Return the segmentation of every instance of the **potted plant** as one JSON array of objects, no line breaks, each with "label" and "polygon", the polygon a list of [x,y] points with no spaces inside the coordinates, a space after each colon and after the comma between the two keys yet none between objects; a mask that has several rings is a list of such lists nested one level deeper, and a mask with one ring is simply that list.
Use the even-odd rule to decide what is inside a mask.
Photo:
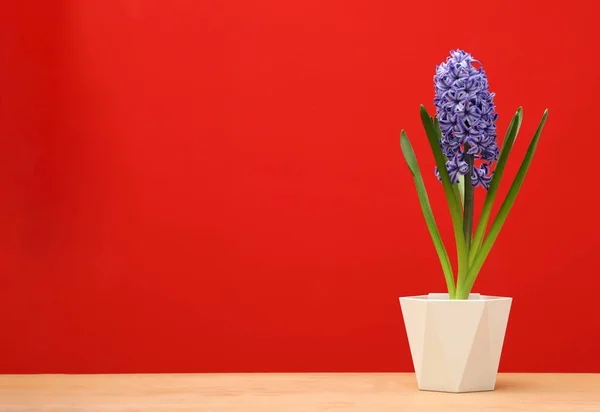
[{"label": "potted plant", "polygon": [[[457,256],[457,267],[455,273],[437,227],[416,157],[406,133],[402,129],[400,141],[402,152],[414,180],[418,197],[447,285],[447,293],[432,293],[420,296],[400,297],[400,303],[419,389],[448,392],[464,392],[494,390],[512,298],[475,294],[471,292],[480,271],[494,244],[520,189],[531,162],[547,117],[546,109],[505,199],[486,234],[492,209],[506,164],[522,121],[522,108],[516,110],[500,148],[497,142],[494,94],[489,91],[487,76],[480,63],[469,54],[461,50],[450,51],[450,56],[435,69],[434,81],[436,114],[431,117],[423,105],[420,109],[421,120],[436,163],[435,172],[443,188],[450,212],[454,233]],[[476,192],[481,190],[485,197],[478,224],[474,226],[474,200]]]}]

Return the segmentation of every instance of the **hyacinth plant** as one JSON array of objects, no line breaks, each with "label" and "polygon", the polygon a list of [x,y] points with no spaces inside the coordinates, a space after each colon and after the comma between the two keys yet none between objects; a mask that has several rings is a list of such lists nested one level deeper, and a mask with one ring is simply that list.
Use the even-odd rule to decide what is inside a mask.
[{"label": "hyacinth plant", "polygon": [[[461,50],[450,51],[450,56],[436,68],[434,79],[435,98],[434,102],[436,113],[432,117],[422,104],[419,113],[436,163],[434,171],[444,190],[450,213],[454,231],[457,255],[457,274],[455,278],[449,257],[436,224],[417,160],[405,131],[401,131],[401,149],[414,179],[420,204],[444,274],[450,299],[467,299],[478,275],[495,242],[521,187],[533,157],[548,114],[546,110],[532,139],[516,176],[502,204],[489,229],[486,233],[492,210],[504,169],[522,122],[522,108],[518,109],[510,122],[500,150],[497,140],[496,123],[498,117],[494,103],[495,94],[489,91],[487,76],[481,64],[468,53]],[[481,191],[485,198],[477,227],[473,225],[475,191]]]}]

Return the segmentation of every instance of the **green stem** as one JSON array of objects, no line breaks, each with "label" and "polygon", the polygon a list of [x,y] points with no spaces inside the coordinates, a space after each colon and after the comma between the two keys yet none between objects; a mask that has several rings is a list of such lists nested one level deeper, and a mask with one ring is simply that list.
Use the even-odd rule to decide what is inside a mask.
[{"label": "green stem", "polygon": [[[463,229],[465,240],[465,244],[467,252],[468,253],[470,249],[472,239],[473,227],[474,203],[474,188],[471,182],[470,176],[472,175],[474,159],[472,155],[465,155],[465,160],[469,166],[468,173],[465,179],[464,194],[464,206]],[[465,152],[469,151],[469,144],[465,142]]]},{"label": "green stem", "polygon": [[[465,155],[465,160],[469,167],[468,172],[464,180],[463,199],[462,234],[457,233],[457,236],[462,236],[464,239],[464,253],[466,258],[459,262],[459,266],[456,286],[457,290],[455,297],[457,299],[468,299],[468,293],[465,297],[460,291],[464,289],[462,286],[467,282],[468,270],[469,270],[468,259],[469,249],[471,245],[473,228],[474,196],[474,189],[472,185],[470,177],[472,173],[474,159],[472,155]],[[465,152],[469,151],[469,144],[465,143]]]},{"label": "green stem", "polygon": [[[468,172],[465,178],[464,193],[463,232],[465,243],[465,247],[467,256],[471,247],[473,228],[474,202],[474,189],[470,177],[472,173],[474,161],[473,155],[465,155],[465,160],[469,166]],[[461,300],[468,299],[470,292],[470,288],[468,288],[468,264],[463,276],[460,277],[457,283],[457,289],[455,298]],[[465,152],[469,151],[469,144],[465,143]]]}]

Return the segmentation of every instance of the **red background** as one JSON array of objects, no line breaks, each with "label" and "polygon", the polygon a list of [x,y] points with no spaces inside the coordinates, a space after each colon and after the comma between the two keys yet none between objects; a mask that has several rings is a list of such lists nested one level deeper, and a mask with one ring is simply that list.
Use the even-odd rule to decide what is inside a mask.
[{"label": "red background", "polygon": [[594,1],[394,1],[166,1],[153,0],[69,1],[3,2],[0,26],[0,372],[410,371],[412,366],[397,297],[444,290],[444,280],[398,145],[400,128],[406,129],[420,160],[439,224],[448,243],[453,239],[442,191],[432,174],[433,162],[419,122],[419,103],[432,109],[434,67],[454,48],[466,49],[483,62],[496,98],[501,136],[518,105],[524,106],[524,123],[507,171],[502,195],[517,168],[545,107],[550,109],[549,120],[521,193],[474,290],[515,297],[501,364],[502,371],[600,372],[600,323],[598,254],[600,225],[596,202],[600,33]]}]

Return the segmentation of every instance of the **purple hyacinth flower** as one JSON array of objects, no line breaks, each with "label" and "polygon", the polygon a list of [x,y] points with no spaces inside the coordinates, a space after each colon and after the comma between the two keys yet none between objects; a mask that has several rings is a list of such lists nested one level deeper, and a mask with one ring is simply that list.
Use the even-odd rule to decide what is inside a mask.
[{"label": "purple hyacinth flower", "polygon": [[[454,155],[446,164],[446,166],[451,182],[454,184],[458,183],[459,179],[459,175],[465,175],[468,171],[469,167],[467,163],[458,156]],[[436,175],[441,182],[441,178],[436,167]]]},{"label": "purple hyacinth flower", "polygon": [[488,189],[492,179],[493,171],[490,175],[489,166],[485,163],[480,165],[480,167],[474,167],[471,179],[473,186],[481,186],[487,190]]},{"label": "purple hyacinth flower", "polygon": [[[487,190],[492,177],[490,166],[498,159],[499,153],[495,123],[498,116],[495,112],[494,93],[489,92],[488,80],[485,72],[479,63],[470,54],[460,50],[450,51],[450,56],[436,68],[434,80],[436,114],[442,133],[442,138],[440,142],[443,152],[449,160],[446,165],[449,174],[453,183],[457,183],[459,175],[466,175],[468,171],[464,158],[466,154],[472,155],[481,167],[474,167],[471,179],[474,186],[481,186]],[[465,153],[465,144],[469,146]],[[436,168],[436,174],[439,180],[439,174]]]}]

